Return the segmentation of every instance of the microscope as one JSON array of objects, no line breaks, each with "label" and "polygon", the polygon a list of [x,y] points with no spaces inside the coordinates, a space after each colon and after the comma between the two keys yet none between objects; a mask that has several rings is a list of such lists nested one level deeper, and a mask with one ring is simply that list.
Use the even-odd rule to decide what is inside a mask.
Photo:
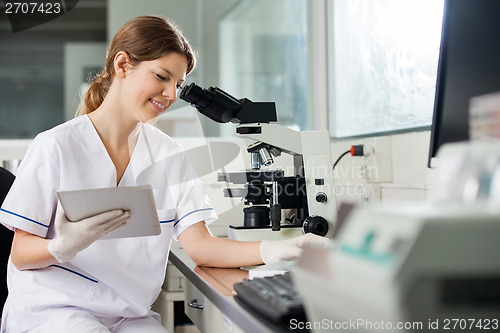
[{"label": "microscope", "polygon": [[[252,141],[247,150],[251,158],[251,170],[232,173],[219,173],[217,180],[242,187],[224,189],[224,196],[244,198],[245,202],[243,226],[229,226],[228,238],[247,241],[266,239],[262,232],[272,231],[272,234],[279,234],[275,231],[287,233],[292,237],[309,232],[323,236],[331,235],[337,214],[329,133],[325,131],[297,131],[275,123],[277,119],[275,102],[254,102],[246,98],[237,99],[217,87],[202,88],[194,83],[183,87],[179,97],[194,106],[201,113],[214,121],[221,123],[237,123],[236,134]],[[274,157],[280,156],[282,152],[293,156],[293,174],[286,176],[282,169],[260,169],[274,164]],[[282,218],[282,210],[294,213],[286,218]]]}]

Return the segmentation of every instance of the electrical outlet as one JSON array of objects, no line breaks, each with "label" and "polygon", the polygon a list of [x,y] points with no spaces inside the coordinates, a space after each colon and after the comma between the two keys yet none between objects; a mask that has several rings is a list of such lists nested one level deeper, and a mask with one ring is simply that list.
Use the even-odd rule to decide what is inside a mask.
[{"label": "electrical outlet", "polygon": [[392,182],[392,162],[391,141],[390,137],[376,137],[367,140],[364,144],[365,148],[364,159],[362,168],[364,169],[364,176],[368,183],[388,183]]}]

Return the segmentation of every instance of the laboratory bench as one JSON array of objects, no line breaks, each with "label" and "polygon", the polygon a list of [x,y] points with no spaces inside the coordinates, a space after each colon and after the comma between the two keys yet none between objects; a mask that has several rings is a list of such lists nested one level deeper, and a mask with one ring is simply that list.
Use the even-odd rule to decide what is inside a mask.
[{"label": "laboratory bench", "polygon": [[251,312],[238,303],[233,296],[233,284],[241,281],[249,276],[248,269],[235,269],[202,267],[196,266],[187,254],[180,247],[173,244],[169,257],[169,262],[184,276],[184,310],[186,314],[201,332],[292,332],[289,328],[271,322]]}]

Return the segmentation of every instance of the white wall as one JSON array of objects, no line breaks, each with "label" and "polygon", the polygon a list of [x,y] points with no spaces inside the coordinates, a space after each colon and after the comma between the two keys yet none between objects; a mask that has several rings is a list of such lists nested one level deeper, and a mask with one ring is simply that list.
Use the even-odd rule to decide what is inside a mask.
[{"label": "white wall", "polygon": [[[391,169],[390,180],[377,183],[367,181],[363,176],[362,166],[364,162],[364,157],[353,157],[348,153],[336,167],[335,176],[336,184],[340,187],[337,191],[338,201],[350,201],[364,204],[381,201],[405,200],[418,201],[426,200],[426,193],[429,187],[429,176],[431,171],[427,166],[430,135],[429,131],[390,135],[385,137],[367,138],[332,141],[332,154],[334,162],[344,152],[349,149],[351,145],[360,144],[366,144],[378,139],[389,139],[390,152],[388,158],[384,163],[388,163]],[[376,148],[374,153],[378,154]]]}]

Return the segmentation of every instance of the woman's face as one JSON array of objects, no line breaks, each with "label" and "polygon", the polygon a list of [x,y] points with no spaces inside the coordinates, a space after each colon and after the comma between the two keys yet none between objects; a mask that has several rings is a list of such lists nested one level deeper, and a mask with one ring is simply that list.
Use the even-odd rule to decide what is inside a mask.
[{"label": "woman's face", "polygon": [[125,79],[126,84],[124,86],[123,97],[126,101],[126,107],[134,116],[139,122],[147,122],[156,118],[171,106],[177,99],[180,92],[181,85],[184,83],[188,66],[187,58],[183,55],[176,53],[170,53],[160,58],[150,61],[144,61],[130,68]]}]

